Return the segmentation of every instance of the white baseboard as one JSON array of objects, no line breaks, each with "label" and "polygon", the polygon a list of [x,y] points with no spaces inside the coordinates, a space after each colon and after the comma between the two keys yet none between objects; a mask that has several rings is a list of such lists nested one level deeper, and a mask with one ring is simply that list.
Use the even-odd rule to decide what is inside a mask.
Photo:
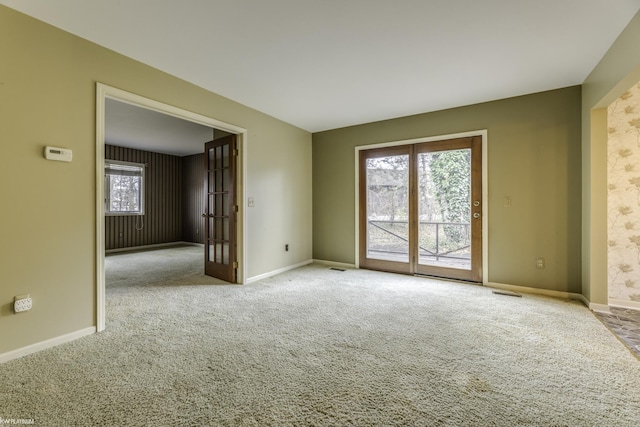
[{"label": "white baseboard", "polygon": [[640,311],[640,302],[608,298],[608,305],[592,303],[588,304],[589,308],[594,311],[607,314],[611,314],[611,307],[636,310]]},{"label": "white baseboard", "polygon": [[355,264],[343,263],[331,261],[315,259],[314,258],[313,262],[318,264],[325,265],[332,267],[342,268],[347,269],[354,269],[356,268]]},{"label": "white baseboard", "polygon": [[165,248],[170,247],[182,245],[199,246],[203,246],[203,244],[199,243],[180,241],[170,242],[157,244],[138,246],[105,250],[105,254],[119,253],[122,252],[139,251],[157,249]]},{"label": "white baseboard", "polygon": [[589,308],[589,309],[595,312],[609,314],[611,313],[610,306],[605,304],[591,303],[586,304]]},{"label": "white baseboard", "polygon": [[0,364],[15,359],[50,348],[96,333],[96,327],[91,327],[53,338],[11,351],[1,354],[0,355]]},{"label": "white baseboard", "polygon": [[560,291],[536,288],[491,282],[487,282],[482,285],[486,287],[507,290],[515,292],[519,292],[553,297],[557,298],[566,299],[577,300],[583,303],[588,307],[589,305],[588,301],[582,294]]},{"label": "white baseboard", "polygon": [[624,300],[612,299],[611,298],[607,301],[609,302],[609,306],[613,307],[629,309],[638,310],[640,310],[640,302]]},{"label": "white baseboard", "polygon": [[592,304],[590,302],[583,294],[571,294],[575,296],[575,298],[572,298],[580,301],[587,307],[593,310],[591,307]]},{"label": "white baseboard", "polygon": [[248,278],[245,283],[250,283],[280,274],[306,265],[311,264],[314,260],[306,260],[306,261],[293,265],[285,267],[266,273],[256,276]]}]

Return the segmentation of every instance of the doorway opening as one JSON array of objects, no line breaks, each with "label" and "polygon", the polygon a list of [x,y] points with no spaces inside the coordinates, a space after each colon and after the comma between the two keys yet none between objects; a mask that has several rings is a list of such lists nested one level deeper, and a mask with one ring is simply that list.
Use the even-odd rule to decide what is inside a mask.
[{"label": "doorway opening", "polygon": [[640,175],[635,167],[640,159],[639,139],[640,131],[640,82],[636,82],[607,107],[607,127],[608,131],[607,146],[607,230],[608,246],[607,251],[608,273],[608,302],[611,306],[640,310],[640,301],[639,277],[634,267],[639,264],[640,234],[635,229],[633,219],[640,205]]},{"label": "doorway opening", "polygon": [[[105,158],[106,110],[107,103],[115,101],[140,109],[154,112],[190,125],[196,124],[209,129],[212,133],[211,139],[215,140],[219,137],[231,135],[236,142],[237,166],[233,169],[234,195],[240,201],[243,197],[243,183],[245,182],[246,162],[247,130],[242,128],[208,117],[165,104],[105,85],[97,83],[96,110],[96,284],[97,288],[96,297],[96,322],[98,331],[104,330],[106,325],[105,310],[105,248],[106,244],[105,227]],[[244,234],[245,214],[241,204],[237,203],[234,208],[235,222],[235,237],[234,244],[236,248],[234,265],[236,269],[234,276],[234,283],[244,283],[247,269],[245,258]],[[201,156],[196,159],[196,164],[201,164],[202,172],[206,171],[205,162],[205,140],[201,145]],[[206,205],[206,192],[202,191],[201,203],[202,211],[198,216],[202,222]],[[137,220],[136,227],[141,223]]]},{"label": "doorway opening", "polygon": [[471,133],[404,141],[357,148],[357,244],[358,267],[407,274],[418,274],[481,283],[487,283],[487,263],[486,154],[486,132]]}]

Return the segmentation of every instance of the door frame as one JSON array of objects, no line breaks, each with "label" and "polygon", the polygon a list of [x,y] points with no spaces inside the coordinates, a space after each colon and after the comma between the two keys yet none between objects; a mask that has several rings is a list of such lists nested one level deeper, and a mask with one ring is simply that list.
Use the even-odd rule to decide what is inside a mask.
[{"label": "door frame", "polygon": [[360,151],[379,148],[392,147],[403,145],[409,145],[424,142],[431,142],[475,136],[480,136],[482,140],[482,204],[483,208],[482,217],[482,282],[484,286],[488,284],[489,271],[488,222],[489,217],[488,200],[488,130],[480,130],[457,133],[416,138],[408,140],[392,141],[355,147],[355,157],[354,161],[355,167],[355,218],[354,222],[355,228],[355,264],[356,268],[360,268],[360,208],[359,200],[360,188]]},{"label": "door frame", "polygon": [[[96,87],[96,152],[95,156],[96,168],[96,219],[95,236],[96,245],[95,249],[96,257],[96,326],[97,332],[103,331],[106,326],[105,262],[104,187],[104,151],[106,122],[105,115],[105,99],[112,99],[129,104],[227,132],[237,134],[237,147],[240,159],[236,173],[237,187],[237,196],[239,201],[244,200],[244,185],[246,181],[248,144],[247,129],[206,116],[176,107],[97,82]],[[241,201],[238,205],[237,236],[238,250],[237,254],[238,268],[237,284],[245,284],[248,268],[246,254],[246,235],[244,231],[246,222],[246,211]]]}]

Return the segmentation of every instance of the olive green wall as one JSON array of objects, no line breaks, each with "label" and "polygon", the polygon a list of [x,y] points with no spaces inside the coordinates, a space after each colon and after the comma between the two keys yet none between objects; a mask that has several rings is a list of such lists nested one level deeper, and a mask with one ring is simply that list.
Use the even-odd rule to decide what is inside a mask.
[{"label": "olive green wall", "polygon": [[[255,207],[247,209],[246,224],[248,279],[311,259],[311,135],[307,132],[103,48],[0,5],[0,170],[2,218],[0,224],[0,354],[96,326],[96,234],[95,189],[96,81],[247,129],[248,140],[245,196],[257,198]],[[45,144],[73,149],[73,163],[47,161],[42,157]],[[33,298],[33,309],[26,313],[12,314],[13,296],[27,293]],[[284,243],[291,245],[288,253],[284,251]]]},{"label": "olive green wall", "polygon": [[[580,115],[581,87],[572,87],[536,94],[317,133],[313,135],[313,254],[316,259],[355,264],[355,147],[364,145],[481,130],[488,130],[488,143],[489,265],[488,281],[498,283],[577,293],[581,292],[581,187],[580,143],[581,121]],[[536,269],[536,256],[546,258],[546,269]],[[512,207],[505,209],[503,201],[508,195],[512,200]]]},{"label": "olive green wall", "polygon": [[582,112],[582,163],[583,167],[582,186],[582,216],[583,230],[582,263],[583,293],[590,303],[608,305],[607,276],[607,129],[607,106],[634,84],[640,81],[640,12],[631,21],[598,64],[583,83]]}]

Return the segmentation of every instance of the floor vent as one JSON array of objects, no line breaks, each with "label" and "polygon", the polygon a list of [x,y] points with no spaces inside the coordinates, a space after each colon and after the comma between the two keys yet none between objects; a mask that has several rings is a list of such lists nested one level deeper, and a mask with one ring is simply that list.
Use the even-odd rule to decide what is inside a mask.
[{"label": "floor vent", "polygon": [[343,272],[347,270],[335,267],[331,267],[330,270],[338,271]]},{"label": "floor vent", "polygon": [[493,294],[511,296],[518,297],[522,297],[522,295],[518,293],[506,290],[492,290]]}]

